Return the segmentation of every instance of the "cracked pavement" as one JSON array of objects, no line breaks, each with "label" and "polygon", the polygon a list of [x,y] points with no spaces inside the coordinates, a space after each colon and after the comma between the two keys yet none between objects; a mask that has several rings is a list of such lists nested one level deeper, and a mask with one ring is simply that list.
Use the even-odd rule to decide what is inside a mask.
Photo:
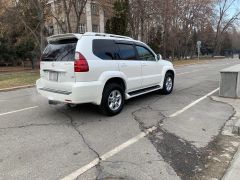
[{"label": "cracked pavement", "polygon": [[[62,104],[54,106],[47,105],[47,100],[43,98],[32,88],[0,93],[0,114],[32,106],[40,106],[34,109],[0,116],[0,179],[59,179],[64,177],[95,159],[99,157],[99,164],[76,179],[83,180],[111,180],[125,179],[132,180],[165,179],[163,180],[192,179],[200,177],[207,163],[211,152],[215,152],[213,147],[219,147],[214,144],[219,137],[219,134],[226,122],[235,112],[231,105],[215,101],[209,97],[199,103],[190,109],[174,118],[169,118],[169,116],[199,98],[207,94],[219,86],[219,70],[239,63],[240,61],[235,59],[226,59],[217,61],[212,61],[208,64],[191,65],[176,68],[177,74],[174,93],[168,96],[163,96],[156,92],[128,100],[122,113],[114,117],[107,117],[99,114],[96,106],[88,104],[70,108]],[[106,160],[102,161],[100,156],[135,136],[141,132],[154,126],[158,127],[154,132]],[[217,141],[221,146],[225,144]]]}]

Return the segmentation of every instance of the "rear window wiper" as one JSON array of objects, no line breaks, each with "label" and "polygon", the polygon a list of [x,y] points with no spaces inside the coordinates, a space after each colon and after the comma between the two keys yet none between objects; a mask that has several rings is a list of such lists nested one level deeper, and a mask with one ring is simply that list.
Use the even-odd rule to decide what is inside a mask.
[{"label": "rear window wiper", "polygon": [[44,61],[56,61],[56,58],[44,57],[41,59]]}]

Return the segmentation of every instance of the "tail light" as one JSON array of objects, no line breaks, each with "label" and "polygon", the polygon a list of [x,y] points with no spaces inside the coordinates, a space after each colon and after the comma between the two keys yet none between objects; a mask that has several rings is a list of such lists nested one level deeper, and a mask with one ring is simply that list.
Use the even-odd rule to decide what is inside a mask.
[{"label": "tail light", "polygon": [[77,52],[75,54],[74,70],[74,72],[88,72],[89,70],[89,68],[88,63],[86,59],[81,53]]}]

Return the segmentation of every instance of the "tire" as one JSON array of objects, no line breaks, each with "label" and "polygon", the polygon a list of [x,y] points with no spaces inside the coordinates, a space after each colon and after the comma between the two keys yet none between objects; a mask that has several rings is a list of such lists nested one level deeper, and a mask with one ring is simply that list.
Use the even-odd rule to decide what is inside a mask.
[{"label": "tire", "polygon": [[165,75],[164,81],[163,88],[161,91],[161,93],[167,95],[172,93],[174,85],[174,75],[173,77],[172,73],[167,72]]},{"label": "tire", "polygon": [[68,108],[73,108],[77,107],[77,104],[73,104],[69,103],[67,105]]},{"label": "tire", "polygon": [[122,110],[124,105],[125,99],[124,94],[124,90],[122,86],[118,84],[112,83],[106,85],[103,91],[101,103],[100,107],[100,111],[104,114],[109,116],[113,116],[119,114]]}]

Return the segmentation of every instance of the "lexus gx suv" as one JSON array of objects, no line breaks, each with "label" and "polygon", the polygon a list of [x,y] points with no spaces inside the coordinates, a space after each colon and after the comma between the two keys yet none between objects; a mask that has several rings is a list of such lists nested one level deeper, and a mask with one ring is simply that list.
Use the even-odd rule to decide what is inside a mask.
[{"label": "lexus gx suv", "polygon": [[154,91],[159,91],[164,94],[169,94],[173,91],[175,72],[172,63],[161,59],[161,55],[156,55],[152,49],[144,43],[128,37],[110,34],[88,32],[84,34],[65,34],[52,36],[48,38],[48,44],[42,55],[40,65],[40,78],[36,83],[38,92],[49,100],[49,103],[61,102],[72,105],[73,104],[92,103],[98,105],[103,113],[107,115],[115,115],[121,112],[123,108],[125,100]]}]

